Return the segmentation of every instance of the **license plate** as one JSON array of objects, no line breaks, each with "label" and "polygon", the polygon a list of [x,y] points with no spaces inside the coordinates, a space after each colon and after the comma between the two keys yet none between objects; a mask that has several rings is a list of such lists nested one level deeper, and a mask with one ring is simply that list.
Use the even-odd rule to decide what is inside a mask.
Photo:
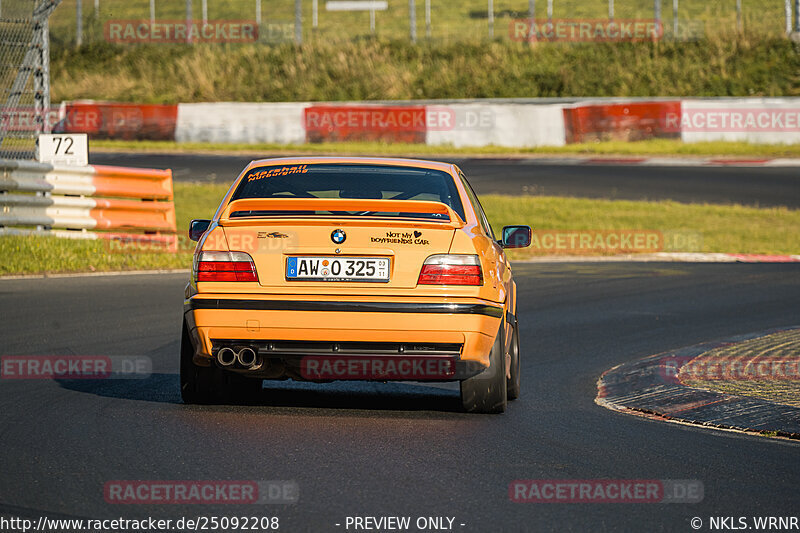
[{"label": "license plate", "polygon": [[286,279],[290,281],[296,280],[309,281],[348,281],[389,282],[389,259],[373,257],[287,257]]}]

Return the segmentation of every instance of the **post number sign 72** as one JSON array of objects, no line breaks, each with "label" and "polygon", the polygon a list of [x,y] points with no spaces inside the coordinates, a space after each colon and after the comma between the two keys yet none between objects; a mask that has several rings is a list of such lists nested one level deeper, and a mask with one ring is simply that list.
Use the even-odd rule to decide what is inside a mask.
[{"label": "post number sign 72", "polygon": [[39,161],[55,164],[82,166],[88,165],[88,134],[81,134],[70,133],[68,134],[40,134],[38,140],[38,157]]}]

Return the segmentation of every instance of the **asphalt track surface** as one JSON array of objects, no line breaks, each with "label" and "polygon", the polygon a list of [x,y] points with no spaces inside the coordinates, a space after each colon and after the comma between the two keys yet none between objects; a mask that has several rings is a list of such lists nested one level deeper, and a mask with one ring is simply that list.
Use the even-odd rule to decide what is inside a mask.
[{"label": "asphalt track surface", "polygon": [[[526,194],[637,200],[671,200],[688,203],[739,204],[743,205],[800,207],[800,169],[788,167],[656,167],[613,164],[571,165],[543,164],[530,164],[530,160],[496,159],[445,159],[457,164],[462,168],[479,195],[493,193],[517,195]],[[255,156],[239,155],[159,154],[116,153],[93,152],[90,163],[150,168],[172,168],[175,181],[192,181],[230,183]]]},{"label": "asphalt track surface", "polygon": [[[0,337],[3,355],[143,355],[152,358],[155,374],[145,380],[0,380],[0,514],[5,516],[115,518],[278,515],[282,531],[342,531],[346,515],[455,516],[455,531],[691,531],[689,520],[700,516],[707,527],[709,516],[797,516],[800,508],[800,443],[665,423],[609,411],[594,404],[598,375],[615,364],[672,349],[739,334],[800,323],[800,265],[790,264],[519,264],[514,267],[520,289],[523,395],[502,415],[470,415],[459,412],[456,392],[413,384],[266,384],[256,405],[186,406],[179,401],[178,346],[185,274],[0,280]],[[103,485],[109,480],[296,480],[301,491],[298,504],[269,506],[113,505],[104,502]],[[692,479],[704,482],[705,500],[698,504],[521,504],[509,502],[508,485],[516,479]]]}]

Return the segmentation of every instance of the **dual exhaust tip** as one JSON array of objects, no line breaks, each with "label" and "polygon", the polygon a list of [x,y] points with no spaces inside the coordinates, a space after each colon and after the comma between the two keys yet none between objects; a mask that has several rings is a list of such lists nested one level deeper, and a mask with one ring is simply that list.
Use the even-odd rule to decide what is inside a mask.
[{"label": "dual exhaust tip", "polygon": [[259,361],[257,353],[251,347],[240,347],[236,348],[224,347],[217,352],[217,361],[221,366],[226,367],[233,366],[237,361],[242,367],[250,369],[258,365]]}]

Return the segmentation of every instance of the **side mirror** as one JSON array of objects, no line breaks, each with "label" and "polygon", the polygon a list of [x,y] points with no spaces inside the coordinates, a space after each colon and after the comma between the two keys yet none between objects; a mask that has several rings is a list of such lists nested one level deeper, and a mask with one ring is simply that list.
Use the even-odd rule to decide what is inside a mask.
[{"label": "side mirror", "polygon": [[198,241],[202,236],[208,229],[211,224],[212,220],[199,219],[195,219],[197,220],[192,220],[190,224],[189,235],[190,240],[194,241]]},{"label": "side mirror", "polygon": [[530,226],[522,225],[515,225],[511,226],[504,226],[502,233],[502,238],[500,243],[503,248],[524,248],[530,246],[532,238],[532,231]]}]

